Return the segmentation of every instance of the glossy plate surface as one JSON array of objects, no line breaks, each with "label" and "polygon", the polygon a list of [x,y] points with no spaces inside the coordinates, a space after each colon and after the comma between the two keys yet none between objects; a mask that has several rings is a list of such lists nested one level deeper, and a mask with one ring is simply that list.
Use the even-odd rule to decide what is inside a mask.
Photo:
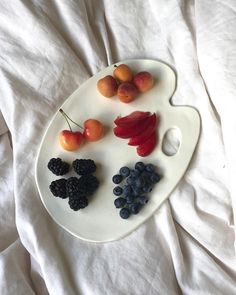
[{"label": "glossy plate surface", "polygon": [[[36,182],[42,202],[50,215],[61,226],[72,234],[81,239],[93,242],[105,242],[117,240],[132,232],[153,214],[174,189],[185,172],[191,159],[199,137],[200,129],[200,118],[197,111],[190,107],[181,106],[177,107],[170,105],[169,101],[175,90],[176,84],[176,77],[174,71],[167,65],[159,61],[135,59],[137,60],[128,60],[115,64],[126,63],[136,72],[146,70],[153,74],[156,82],[153,88],[144,94],[140,94],[134,102],[127,104],[121,103],[117,97],[110,99],[104,97],[96,90],[96,84],[98,79],[113,72],[114,65],[109,66],[88,80],[69,97],[61,107],[73,120],[81,124],[88,118],[98,119],[106,125],[108,130],[105,137],[98,142],[87,143],[79,150],[75,152],[68,152],[63,150],[58,143],[58,135],[61,130],[68,129],[65,120],[59,112],[56,113],[46,131],[41,143],[36,164]],[[71,164],[75,158],[93,159],[98,166],[96,174],[101,184],[95,195],[90,200],[89,206],[82,210],[74,211],[69,208],[68,200],[54,197],[49,190],[50,181],[61,178],[52,174],[47,168],[48,160],[53,157],[59,157]],[[125,166],[133,167],[134,163],[138,161],[155,164],[163,177],[150,194],[150,200],[143,208],[138,215],[134,215],[125,221],[119,217],[119,210],[114,207],[114,197],[112,192],[114,185],[111,180],[112,176],[118,172],[120,167]],[[119,115],[124,116],[136,110],[155,112],[161,116],[158,130],[159,144],[151,155],[145,158],[139,157],[136,153],[136,148],[128,145],[128,140],[117,138],[113,135],[114,119]],[[162,142],[166,132],[174,127],[180,132],[180,144],[177,154],[168,157],[162,150]],[[67,178],[76,174],[72,171],[65,176]]]}]

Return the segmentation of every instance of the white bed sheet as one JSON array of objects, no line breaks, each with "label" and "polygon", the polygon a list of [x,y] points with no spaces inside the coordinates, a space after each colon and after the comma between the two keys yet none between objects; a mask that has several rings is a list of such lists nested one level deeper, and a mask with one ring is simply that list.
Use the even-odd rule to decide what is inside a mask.
[{"label": "white bed sheet", "polygon": [[[236,295],[236,274],[234,217],[236,206],[236,142],[235,138],[236,126],[236,41],[235,29],[236,23],[236,4],[234,0],[223,1],[197,0],[102,1],[28,0],[14,1],[1,0],[0,5],[0,112],[0,118],[0,294],[94,294],[141,294],[203,294]],[[98,245],[84,242],[72,236],[52,221],[39,199],[34,180],[34,163],[42,135],[52,115],[70,94],[89,77],[110,64],[130,58],[142,58],[159,59],[167,62],[175,68],[178,75],[178,86],[172,100],[175,105],[192,105],[200,111],[202,128],[199,144],[187,172],[175,190],[154,216],[129,236],[117,242]]]}]

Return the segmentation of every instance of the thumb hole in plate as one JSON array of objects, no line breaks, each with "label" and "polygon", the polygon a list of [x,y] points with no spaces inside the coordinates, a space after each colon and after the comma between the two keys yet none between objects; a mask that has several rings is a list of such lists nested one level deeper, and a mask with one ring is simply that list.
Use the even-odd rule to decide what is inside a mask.
[{"label": "thumb hole in plate", "polygon": [[165,155],[170,156],[174,156],[178,151],[180,146],[181,140],[181,132],[178,127],[175,127],[168,129],[165,133],[163,137],[162,146],[162,151]]}]

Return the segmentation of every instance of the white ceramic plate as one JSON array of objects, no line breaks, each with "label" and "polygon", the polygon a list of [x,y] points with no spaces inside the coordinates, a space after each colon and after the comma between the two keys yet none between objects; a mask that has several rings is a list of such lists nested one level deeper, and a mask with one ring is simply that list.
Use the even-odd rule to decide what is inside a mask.
[{"label": "white ceramic plate", "polygon": [[[121,103],[117,97],[110,99],[103,97],[96,89],[97,80],[104,76],[113,72],[114,65],[109,66],[88,80],[67,99],[61,108],[75,121],[82,124],[87,118],[95,118],[101,121],[110,128],[105,137],[98,142],[87,143],[79,150],[75,152],[68,152],[63,150],[58,143],[58,135],[61,130],[68,129],[66,122],[59,112],[55,114],[42,140],[36,164],[36,182],[42,202],[53,219],[65,229],[77,237],[92,242],[106,242],[120,239],[133,231],[150,217],[170,194],[180,180],[187,168],[197,143],[200,131],[200,119],[197,111],[189,107],[175,107],[170,105],[169,101],[175,90],[176,84],[176,77],[174,71],[167,65],[159,61],[135,59],[121,62],[127,64],[136,72],[143,70],[150,71],[155,78],[156,82],[154,87],[144,94],[140,94],[134,102],[127,104]],[[54,197],[49,190],[50,181],[60,178],[52,174],[47,168],[48,160],[53,157],[59,157],[70,163],[77,158],[93,159],[97,164],[98,168],[96,174],[101,184],[95,195],[91,198],[89,206],[82,210],[74,211],[69,208],[68,200]],[[114,197],[112,192],[114,185],[111,180],[112,176],[118,172],[120,167],[125,166],[133,167],[134,163],[140,160],[157,165],[159,171],[163,177],[150,194],[150,201],[142,209],[138,215],[134,215],[125,221],[119,217],[119,210],[114,207]],[[128,140],[117,138],[113,135],[114,119],[119,115],[124,116],[136,110],[155,112],[161,116],[158,130],[159,144],[151,155],[145,158],[140,158],[136,152],[136,148],[127,145]],[[178,152],[173,156],[167,156],[162,150],[163,137],[170,128],[177,128],[181,135]],[[65,177],[69,177],[76,174],[71,172]]]}]

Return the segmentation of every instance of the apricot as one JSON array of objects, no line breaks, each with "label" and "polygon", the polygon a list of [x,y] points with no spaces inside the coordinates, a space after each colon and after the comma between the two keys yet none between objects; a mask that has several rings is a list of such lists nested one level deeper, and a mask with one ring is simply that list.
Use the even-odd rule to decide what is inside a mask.
[{"label": "apricot", "polygon": [[154,84],[154,79],[152,75],[148,72],[147,71],[143,71],[138,73],[134,76],[133,81],[134,84],[140,92],[145,92],[152,88]]},{"label": "apricot", "polygon": [[108,75],[98,80],[97,84],[97,88],[100,93],[104,96],[109,98],[112,97],[117,94],[118,85],[116,80],[113,76],[109,75]]},{"label": "apricot", "polygon": [[116,67],[114,71],[113,72],[114,77],[119,81],[122,82],[131,82],[133,78],[133,74],[130,68],[125,64],[121,64],[118,66],[114,66]]},{"label": "apricot", "polygon": [[119,98],[121,102],[128,103],[134,100],[136,97],[138,93],[137,89],[136,88],[133,84],[128,82],[124,82],[119,85],[117,93],[118,97]]}]

